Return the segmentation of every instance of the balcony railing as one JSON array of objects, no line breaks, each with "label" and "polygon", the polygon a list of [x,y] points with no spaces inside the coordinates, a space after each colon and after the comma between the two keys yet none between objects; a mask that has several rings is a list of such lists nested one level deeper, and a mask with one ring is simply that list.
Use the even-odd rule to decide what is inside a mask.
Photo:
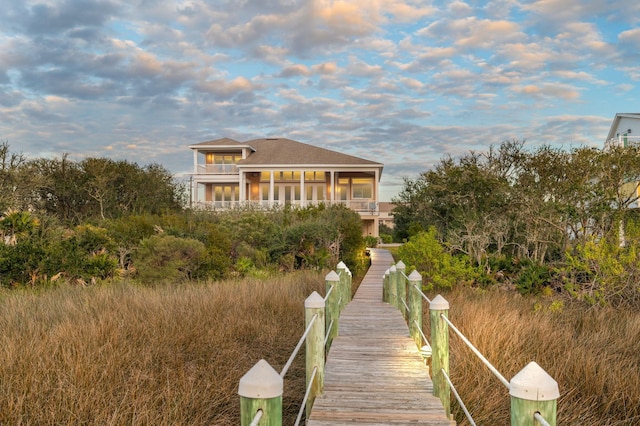
[{"label": "balcony railing", "polygon": [[629,135],[620,135],[616,137],[611,138],[606,141],[605,148],[611,148],[617,146],[624,147],[634,145],[640,145],[640,136],[636,135],[633,136]]},{"label": "balcony railing", "polygon": [[234,164],[199,164],[197,167],[197,174],[238,174],[238,167]]},{"label": "balcony railing", "polygon": [[[303,204],[300,200],[288,201],[280,201],[276,200],[272,202],[266,201],[201,201],[194,203],[194,208],[206,210],[225,210],[243,207],[269,208],[287,205],[298,206],[303,206]],[[355,211],[365,215],[379,215],[378,203],[373,201],[345,200],[337,200],[332,204],[341,204]],[[331,201],[306,201],[304,206],[324,204],[331,205]]]}]

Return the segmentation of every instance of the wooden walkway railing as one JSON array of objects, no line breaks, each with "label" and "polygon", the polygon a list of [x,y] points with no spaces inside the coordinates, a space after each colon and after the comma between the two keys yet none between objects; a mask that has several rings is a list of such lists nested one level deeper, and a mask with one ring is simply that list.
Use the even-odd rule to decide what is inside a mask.
[{"label": "wooden walkway railing", "polygon": [[433,389],[427,368],[414,341],[409,335],[409,331],[401,312],[393,306],[382,301],[384,273],[394,261],[389,251],[371,249],[371,266],[352,301],[345,307],[340,316],[338,337],[333,340],[325,365],[324,394],[317,397],[306,424],[312,426],[360,424],[375,425],[455,425],[455,421],[449,420],[439,399],[432,394]]}]

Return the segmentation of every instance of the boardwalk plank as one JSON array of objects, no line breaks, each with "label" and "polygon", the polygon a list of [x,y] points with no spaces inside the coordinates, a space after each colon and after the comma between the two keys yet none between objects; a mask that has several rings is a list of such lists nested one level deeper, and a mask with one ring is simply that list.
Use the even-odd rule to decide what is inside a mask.
[{"label": "boardwalk plank", "polygon": [[340,316],[339,335],[333,342],[325,366],[325,393],[316,399],[307,426],[347,425],[352,424],[373,426],[382,425],[416,425],[449,426],[456,423],[447,419],[439,399],[432,395],[433,386],[426,367],[413,340],[409,336],[408,328],[400,312],[389,304],[382,302],[382,276],[393,260],[387,250],[372,250],[372,266],[362,282],[352,302],[347,305]]}]

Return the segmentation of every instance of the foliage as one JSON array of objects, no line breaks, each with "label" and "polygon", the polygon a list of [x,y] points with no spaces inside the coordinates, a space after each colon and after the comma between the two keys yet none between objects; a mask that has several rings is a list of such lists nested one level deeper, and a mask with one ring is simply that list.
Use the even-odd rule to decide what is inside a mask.
[{"label": "foliage", "polygon": [[211,267],[206,248],[202,242],[188,238],[180,238],[168,235],[155,235],[141,241],[140,245],[133,257],[137,270],[138,278],[144,283],[180,282],[201,277],[206,274],[207,269]]},{"label": "foliage", "polygon": [[427,289],[438,288],[451,288],[458,284],[472,282],[477,278],[478,273],[464,256],[453,256],[447,252],[437,239],[435,227],[431,227],[428,231],[417,234],[410,238],[408,242],[399,248],[398,255],[407,266],[408,270],[415,268],[422,276]]}]

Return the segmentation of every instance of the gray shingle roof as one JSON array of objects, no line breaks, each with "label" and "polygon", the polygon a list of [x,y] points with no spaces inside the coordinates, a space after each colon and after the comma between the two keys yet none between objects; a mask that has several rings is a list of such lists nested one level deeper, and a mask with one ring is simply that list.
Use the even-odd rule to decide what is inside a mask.
[{"label": "gray shingle roof", "polygon": [[284,138],[273,139],[269,138],[252,140],[245,143],[256,151],[247,158],[239,163],[240,166],[251,165],[271,165],[275,164],[284,165],[356,165],[382,167],[383,164],[376,162],[326,149],[310,145]]}]

